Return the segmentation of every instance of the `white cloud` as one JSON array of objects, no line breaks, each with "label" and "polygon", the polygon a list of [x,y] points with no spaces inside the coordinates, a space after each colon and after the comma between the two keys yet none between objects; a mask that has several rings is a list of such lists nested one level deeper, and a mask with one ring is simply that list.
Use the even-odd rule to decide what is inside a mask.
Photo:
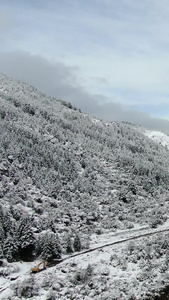
[{"label": "white cloud", "polygon": [[[169,76],[169,21],[168,17],[169,9],[169,1],[145,0],[141,1],[127,0],[114,1],[110,0],[65,0],[61,1],[57,0],[17,1],[15,5],[11,5],[10,1],[3,0],[1,5],[5,12],[14,19],[12,31],[8,30],[8,34],[1,32],[1,46],[0,50],[9,52],[5,55],[1,52],[1,56],[4,60],[1,65],[1,70],[21,79],[26,80],[52,94],[60,95],[66,99],[79,103],[82,108],[86,108],[90,111],[95,112],[91,108],[96,99],[97,105],[102,104],[105,110],[101,115],[106,117],[109,113],[106,107],[117,104],[119,108],[116,112],[119,117],[125,117],[123,113],[126,109],[142,111],[152,116],[165,117],[169,104],[168,98],[169,92],[168,80]],[[58,73],[62,80],[58,79],[58,85],[52,75],[58,77]],[[31,69],[28,68],[28,62],[23,59],[30,61]],[[30,54],[35,54],[33,66],[33,58]],[[22,55],[24,50],[29,54]],[[8,64],[11,58],[11,64],[13,68]],[[14,67],[18,61],[18,68]],[[19,58],[18,50],[21,50]],[[44,71],[45,65],[48,71]],[[77,96],[81,97],[81,102]],[[95,111],[99,110],[100,106]]]},{"label": "white cloud", "polygon": [[149,114],[138,111],[132,106],[126,104],[125,106],[116,101],[113,103],[109,103],[107,99],[100,94],[91,95],[85,88],[78,84],[76,77],[76,68],[71,68],[60,62],[51,63],[47,59],[24,52],[19,52],[0,54],[0,61],[1,71],[15,78],[29,83],[49,95],[69,101],[85,112],[91,113],[93,115],[109,121],[115,120],[132,122],[150,128],[167,130],[169,133],[169,122],[155,118],[151,118]]}]

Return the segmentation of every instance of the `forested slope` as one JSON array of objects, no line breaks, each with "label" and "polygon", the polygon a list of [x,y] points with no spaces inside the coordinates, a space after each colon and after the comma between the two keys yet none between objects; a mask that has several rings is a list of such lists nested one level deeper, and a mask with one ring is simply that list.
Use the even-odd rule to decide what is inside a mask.
[{"label": "forested slope", "polygon": [[169,213],[168,195],[169,181],[169,150],[145,137],[139,129],[131,124],[114,122],[108,123],[85,114],[67,102],[46,96],[30,86],[0,74],[0,204],[0,247],[1,257],[5,257],[10,261],[21,259],[29,260],[39,256],[49,259],[60,257],[62,253],[68,253],[88,247],[89,235],[94,232],[98,234],[107,229],[113,230],[131,228],[137,223],[142,224],[147,224],[154,227],[167,220]]}]

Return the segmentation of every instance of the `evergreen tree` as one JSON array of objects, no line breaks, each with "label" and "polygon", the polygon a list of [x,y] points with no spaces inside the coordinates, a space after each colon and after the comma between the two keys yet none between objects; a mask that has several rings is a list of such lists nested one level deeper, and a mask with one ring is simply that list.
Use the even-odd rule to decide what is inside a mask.
[{"label": "evergreen tree", "polygon": [[12,236],[13,235],[15,228],[15,224],[13,219],[10,213],[8,212],[7,211],[4,215],[3,220],[3,227],[6,237],[9,232]]},{"label": "evergreen tree", "polygon": [[4,256],[2,246],[0,243],[0,258],[1,260]]},{"label": "evergreen tree", "polygon": [[3,248],[3,253],[5,258],[10,262],[12,262],[14,259],[16,255],[17,251],[17,247],[13,239],[9,234],[5,241]]},{"label": "evergreen tree", "polygon": [[75,252],[76,251],[81,251],[82,248],[80,239],[78,235],[76,235],[74,239],[74,243],[73,244]]},{"label": "evergreen tree", "polygon": [[1,243],[3,243],[5,238],[5,232],[3,226],[3,224],[0,220],[0,239]]},{"label": "evergreen tree", "polygon": [[35,239],[31,225],[29,218],[25,218],[27,217],[23,218],[22,218],[18,226],[17,232],[16,235],[19,245],[19,255],[22,259],[27,260],[31,259],[33,255],[33,252],[35,248]]},{"label": "evergreen tree", "polygon": [[41,243],[40,248],[41,254],[43,258],[49,261],[57,258],[57,259],[61,258],[61,249],[59,241],[57,236],[55,235],[57,234],[52,233],[48,232],[50,233],[47,233],[40,239]]},{"label": "evergreen tree", "polygon": [[66,253],[68,254],[73,253],[73,248],[72,241],[70,236],[68,236],[66,244]]}]

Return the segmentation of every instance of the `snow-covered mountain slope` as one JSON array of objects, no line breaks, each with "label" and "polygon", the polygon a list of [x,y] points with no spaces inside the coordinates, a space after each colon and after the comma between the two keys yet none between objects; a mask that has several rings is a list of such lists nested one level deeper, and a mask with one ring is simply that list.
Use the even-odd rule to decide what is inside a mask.
[{"label": "snow-covered mountain slope", "polygon": [[169,150],[169,135],[168,135],[164,133],[159,131],[150,130],[147,130],[143,131],[146,136],[147,136],[154,141],[159,143],[164,146],[166,146]]},{"label": "snow-covered mountain slope", "polygon": [[[153,228],[165,224],[169,217],[169,149],[152,140],[132,125],[118,122],[108,123],[85,114],[65,101],[49,97],[39,92],[34,88],[26,84],[1,75],[0,80],[0,228],[0,255],[2,259],[7,259],[9,263],[15,261],[45,259],[49,261],[89,248],[91,239],[95,236],[98,243],[97,237],[108,238],[120,231],[125,231],[133,228],[135,230],[141,226]],[[161,245],[156,245],[164,261],[168,254],[162,250],[165,236],[162,237]],[[135,254],[139,251],[136,243],[133,250]],[[145,249],[151,248],[151,242]],[[154,268],[159,272],[159,265]],[[139,278],[135,283],[139,286]]]}]

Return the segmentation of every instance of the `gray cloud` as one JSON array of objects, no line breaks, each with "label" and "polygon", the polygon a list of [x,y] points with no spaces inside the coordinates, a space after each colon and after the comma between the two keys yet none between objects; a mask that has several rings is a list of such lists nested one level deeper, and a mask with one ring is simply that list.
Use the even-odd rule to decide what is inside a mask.
[{"label": "gray cloud", "polygon": [[3,33],[5,29],[5,32],[7,28],[8,29],[11,24],[11,20],[10,19],[4,12],[0,11],[0,33],[2,31]]},{"label": "gray cloud", "polygon": [[116,120],[117,121],[125,121],[140,125],[152,129],[157,129],[169,132],[169,121],[150,117],[149,115],[140,111],[136,111],[130,106],[124,106],[118,103],[107,103],[107,100],[101,95],[92,95],[85,89],[77,83],[76,77],[77,79],[78,69],[69,67],[62,63],[54,62],[50,62],[43,57],[32,55],[26,52],[18,51],[19,52],[7,53],[0,53],[0,60],[1,72],[16,79],[18,79],[28,83],[36,87],[43,92],[54,97],[69,101],[74,105],[83,110],[81,111],[87,112],[97,117],[110,121]]}]

